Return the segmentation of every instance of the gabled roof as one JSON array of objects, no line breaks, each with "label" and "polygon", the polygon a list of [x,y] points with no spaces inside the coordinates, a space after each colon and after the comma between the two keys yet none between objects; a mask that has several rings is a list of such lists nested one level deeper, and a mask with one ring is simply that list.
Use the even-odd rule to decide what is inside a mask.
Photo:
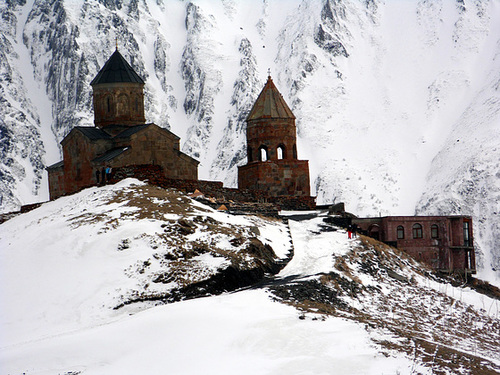
[{"label": "gabled roof", "polygon": [[181,139],[179,137],[167,129],[163,128],[160,127],[153,123],[149,123],[147,124],[143,124],[129,127],[120,133],[115,136],[114,138],[127,138],[138,132],[143,130],[150,126],[154,125],[154,126],[159,128],[162,131],[167,133],[174,138],[179,139]]},{"label": "gabled roof", "polygon": [[64,162],[62,161],[60,161],[56,163],[46,167],[45,169],[48,170],[52,170],[56,169],[61,168],[64,166]]},{"label": "gabled roof", "polygon": [[78,126],[73,129],[76,129],[83,133],[85,136],[91,140],[107,139],[111,139],[111,136],[107,133],[100,129],[96,127],[86,127]]},{"label": "gabled roof", "polygon": [[133,69],[130,65],[116,49],[115,51],[102,68],[94,79],[92,80],[91,85],[101,84],[106,83],[137,83],[144,84],[144,82],[139,76]]},{"label": "gabled roof", "polygon": [[119,148],[113,149],[98,157],[92,160],[95,163],[97,163],[109,161],[120,155],[129,149],[129,147],[121,147],[123,148]]},{"label": "gabled roof", "polygon": [[252,108],[247,118],[247,121],[263,118],[279,118],[283,119],[287,118],[291,119],[295,119],[295,117],[273,82],[270,75],[264,87]]},{"label": "gabled roof", "polygon": [[127,138],[136,133],[152,125],[151,123],[147,124],[144,124],[127,127],[126,129],[115,136],[114,138]]}]

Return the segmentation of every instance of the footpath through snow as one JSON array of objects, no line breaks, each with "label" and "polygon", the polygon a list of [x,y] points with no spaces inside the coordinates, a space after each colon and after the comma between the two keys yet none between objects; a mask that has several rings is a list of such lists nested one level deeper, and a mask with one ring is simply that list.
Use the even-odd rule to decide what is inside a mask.
[{"label": "footpath through snow", "polygon": [[279,273],[278,277],[299,276],[312,276],[321,273],[328,273],[334,269],[334,259],[332,255],[334,253],[341,255],[345,253],[352,247],[351,242],[347,240],[347,234],[343,230],[328,232],[321,232],[322,217],[318,217],[310,220],[289,220],[289,226],[295,251],[294,256],[285,268]]}]

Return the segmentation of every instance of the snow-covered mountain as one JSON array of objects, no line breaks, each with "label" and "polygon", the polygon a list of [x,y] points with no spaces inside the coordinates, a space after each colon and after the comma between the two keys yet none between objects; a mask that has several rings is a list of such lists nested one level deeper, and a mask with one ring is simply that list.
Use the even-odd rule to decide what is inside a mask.
[{"label": "snow-covered mountain", "polygon": [[[464,285],[452,286],[446,278],[437,278],[426,266],[419,264],[405,254],[367,237],[348,239],[346,231],[325,223],[326,211],[297,222],[291,215],[287,224],[280,220],[249,215],[233,215],[213,209],[174,190],[166,190],[128,178],[117,184],[90,188],[45,204],[35,210],[15,217],[0,225],[0,373],[41,375],[150,374],[307,374],[379,375],[384,374],[496,374],[500,369],[498,348],[500,338],[498,288],[495,300]],[[284,266],[277,275],[266,274],[249,281],[244,271],[264,265],[268,259],[278,260]],[[215,277],[229,268],[238,269],[225,279]],[[238,288],[237,280],[243,281],[252,287]]]},{"label": "snow-covered mountain", "polygon": [[312,184],[319,203],[346,201],[348,210],[359,215],[400,214],[472,214],[475,220],[475,232],[481,276],[493,280],[500,269],[500,179],[499,172],[500,114],[500,0],[426,0],[404,1],[358,0],[195,1],[97,0],[0,0],[0,155],[0,207],[3,212],[17,209],[19,205],[48,199],[47,177],[43,167],[60,160],[59,140],[74,126],[93,125],[90,82],[117,45],[120,51],[146,82],[146,119],[169,128],[181,137],[184,151],[201,161],[200,178],[223,180],[227,186],[236,186],[236,166],[245,163],[245,117],[267,77],[267,69],[297,117],[299,158],[310,160]]}]

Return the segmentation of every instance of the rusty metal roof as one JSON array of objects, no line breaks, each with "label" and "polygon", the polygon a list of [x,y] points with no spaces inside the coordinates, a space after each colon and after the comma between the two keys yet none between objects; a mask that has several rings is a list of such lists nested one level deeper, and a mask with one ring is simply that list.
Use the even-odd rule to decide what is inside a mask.
[{"label": "rusty metal roof", "polygon": [[281,94],[273,83],[271,76],[270,75],[264,87],[251,110],[247,118],[247,121],[265,118],[288,118],[295,119],[295,117],[283,98]]},{"label": "rusty metal roof", "polygon": [[139,76],[133,69],[130,65],[116,49],[115,51],[102,68],[94,79],[92,80],[91,85],[101,84],[106,83],[137,83],[144,84],[144,81]]}]

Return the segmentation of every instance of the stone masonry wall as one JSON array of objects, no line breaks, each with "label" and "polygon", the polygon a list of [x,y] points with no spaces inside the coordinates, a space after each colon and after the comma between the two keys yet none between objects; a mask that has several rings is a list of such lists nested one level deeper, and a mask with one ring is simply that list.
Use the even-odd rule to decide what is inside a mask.
[{"label": "stone masonry wall", "polygon": [[293,155],[293,151],[296,146],[296,128],[293,119],[271,119],[266,118],[252,121],[247,124],[247,146],[252,153],[248,155],[249,159],[248,162],[260,160],[259,147],[265,147],[268,153],[268,160],[278,160],[277,149],[280,146],[284,147],[284,152],[283,159],[297,159],[297,155]]},{"label": "stone masonry wall", "polygon": [[248,189],[268,192],[269,195],[278,197],[283,196],[295,197],[300,196],[310,196],[310,189],[308,161],[302,160],[296,160],[285,159],[281,160],[276,160],[251,163],[238,168],[238,185],[240,189]]},{"label": "stone masonry wall", "polygon": [[221,182],[197,180],[179,179],[172,179],[164,177],[161,166],[155,165],[131,165],[126,167],[116,168],[113,170],[111,182],[115,182],[128,177],[136,178],[164,188],[175,188],[186,193],[192,193],[198,190],[206,196],[215,200],[215,205],[220,205],[224,204],[229,210],[232,207],[241,211],[258,211],[259,207],[256,203],[265,208],[266,212],[273,209],[269,207],[274,206],[273,210],[308,210],[315,208],[315,198],[308,196],[289,196],[275,197],[271,196],[265,191],[257,191],[246,189],[225,188]]}]

